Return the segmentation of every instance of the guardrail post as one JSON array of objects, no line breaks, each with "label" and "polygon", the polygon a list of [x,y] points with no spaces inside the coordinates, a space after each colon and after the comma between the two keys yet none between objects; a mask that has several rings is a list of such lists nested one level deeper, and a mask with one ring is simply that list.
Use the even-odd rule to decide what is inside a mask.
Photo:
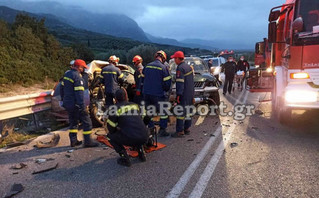
[{"label": "guardrail post", "polygon": [[39,122],[38,122],[36,114],[34,114],[36,113],[32,114],[35,127],[35,130],[38,130],[39,128]]}]

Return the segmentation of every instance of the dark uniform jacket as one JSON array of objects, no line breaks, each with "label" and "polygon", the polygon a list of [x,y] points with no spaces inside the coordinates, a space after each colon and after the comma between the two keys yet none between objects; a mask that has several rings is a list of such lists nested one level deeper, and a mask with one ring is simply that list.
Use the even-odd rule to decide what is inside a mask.
[{"label": "dark uniform jacket", "polygon": [[115,105],[118,107],[117,114],[115,115],[109,115],[107,122],[107,127],[110,133],[115,133],[119,132],[122,133],[129,138],[136,140],[147,140],[149,135],[144,123],[141,117],[140,112],[139,106],[137,104],[129,102],[122,102]]},{"label": "dark uniform jacket", "polygon": [[169,91],[171,84],[171,77],[167,69],[167,67],[158,60],[156,60],[146,65],[148,66],[144,67],[143,72],[144,77],[142,81],[143,83],[143,94],[146,95],[150,95],[160,97],[164,97],[164,92],[165,92]]},{"label": "dark uniform jacket", "polygon": [[102,69],[101,76],[102,74],[102,83],[104,84],[105,88],[105,93],[111,93],[115,94],[116,90],[119,89],[119,83],[121,83],[123,78],[123,74],[121,73],[120,69],[115,66],[112,64],[110,64]]},{"label": "dark uniform jacket", "polygon": [[222,68],[222,72],[225,72],[225,76],[228,77],[233,78],[236,72],[236,64],[237,63],[228,61],[224,64],[223,64]]},{"label": "dark uniform jacket", "polygon": [[140,93],[143,89],[143,82],[142,84],[143,73],[142,73],[144,68],[142,64],[140,63],[137,67],[134,73],[134,77],[136,86],[136,91],[140,91]]},{"label": "dark uniform jacket", "polygon": [[84,72],[81,73],[81,74],[84,81],[83,80],[84,85],[84,89],[89,89],[89,84],[88,80],[89,82],[89,77],[88,73]]},{"label": "dark uniform jacket", "polygon": [[80,74],[77,70],[73,69],[72,69],[68,71],[67,71],[64,76],[61,83],[61,97],[63,102],[63,106],[67,109],[72,109],[76,106],[81,109],[84,109],[84,98],[83,94],[84,90],[84,81]]},{"label": "dark uniform jacket", "polygon": [[176,71],[176,94],[181,97],[181,102],[185,103],[187,105],[193,104],[192,103],[194,96],[194,79],[193,70],[187,63],[183,62],[177,66]]},{"label": "dark uniform jacket", "polygon": [[245,71],[249,70],[249,63],[245,60],[241,61],[243,60],[239,60],[237,63],[237,71],[242,71],[247,72]]}]

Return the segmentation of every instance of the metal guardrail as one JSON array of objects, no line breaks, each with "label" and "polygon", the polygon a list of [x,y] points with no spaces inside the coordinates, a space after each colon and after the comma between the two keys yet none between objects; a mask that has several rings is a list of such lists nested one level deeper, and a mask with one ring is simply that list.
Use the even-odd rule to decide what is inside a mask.
[{"label": "metal guardrail", "polygon": [[48,92],[44,92],[36,94],[25,95],[10,97],[4,98],[0,98],[0,120],[3,120],[17,117],[47,110],[51,109],[51,91],[46,91]]}]

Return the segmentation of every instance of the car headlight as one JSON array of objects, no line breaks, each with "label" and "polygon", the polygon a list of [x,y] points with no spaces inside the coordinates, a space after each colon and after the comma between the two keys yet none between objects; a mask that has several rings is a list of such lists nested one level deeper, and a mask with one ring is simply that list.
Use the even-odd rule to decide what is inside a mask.
[{"label": "car headlight", "polygon": [[318,93],[313,91],[297,90],[288,90],[290,91],[286,91],[285,96],[285,100],[289,103],[304,103],[317,102]]}]

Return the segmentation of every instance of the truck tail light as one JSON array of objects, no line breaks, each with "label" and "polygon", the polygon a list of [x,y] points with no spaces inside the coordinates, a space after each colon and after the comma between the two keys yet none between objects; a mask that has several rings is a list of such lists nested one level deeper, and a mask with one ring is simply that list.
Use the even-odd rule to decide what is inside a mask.
[{"label": "truck tail light", "polygon": [[290,76],[291,79],[309,79],[310,77],[308,73],[304,72],[300,72],[296,73],[291,73]]}]

